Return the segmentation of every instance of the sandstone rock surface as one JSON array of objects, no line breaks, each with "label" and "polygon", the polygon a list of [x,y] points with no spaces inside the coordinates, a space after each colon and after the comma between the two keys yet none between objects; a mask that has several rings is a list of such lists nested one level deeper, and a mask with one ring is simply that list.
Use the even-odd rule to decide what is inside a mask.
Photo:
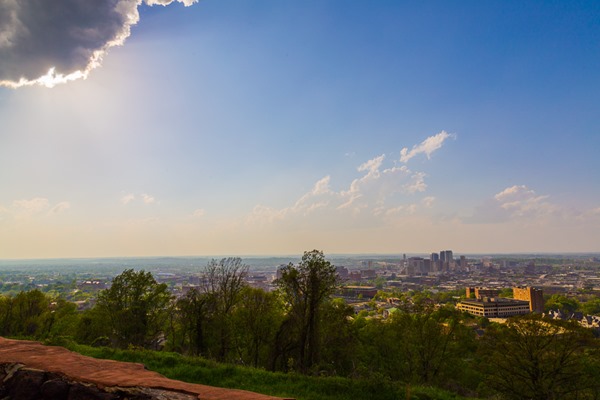
[{"label": "sandstone rock surface", "polygon": [[34,399],[53,399],[76,400],[83,399],[116,400],[120,399],[143,400],[186,400],[190,399],[215,400],[278,400],[278,398],[242,390],[227,389],[173,380],[151,371],[146,370],[142,364],[103,360],[87,357],[58,346],[45,346],[38,342],[0,338],[0,398],[25,400]]}]

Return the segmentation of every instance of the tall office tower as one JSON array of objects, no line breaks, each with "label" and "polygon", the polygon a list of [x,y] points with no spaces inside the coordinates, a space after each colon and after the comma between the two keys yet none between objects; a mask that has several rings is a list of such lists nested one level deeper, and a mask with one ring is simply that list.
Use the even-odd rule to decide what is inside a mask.
[{"label": "tall office tower", "polygon": [[450,250],[440,251],[440,260],[443,262],[453,263],[453,252]]},{"label": "tall office tower", "polygon": [[408,260],[408,266],[413,273],[415,274],[419,274],[423,272],[423,269],[424,259],[420,257],[410,257]]},{"label": "tall office tower", "polygon": [[463,255],[461,256],[460,257],[460,266],[463,270],[467,268],[467,261],[465,256]]},{"label": "tall office tower", "polygon": [[432,261],[428,259],[424,259],[423,262],[423,271],[421,272],[428,273],[433,271],[433,263]]},{"label": "tall office tower", "polygon": [[449,271],[454,268],[453,254],[451,250],[442,250],[444,251],[440,251],[440,261],[441,269],[444,271]]},{"label": "tall office tower", "polygon": [[431,265],[431,272],[439,272],[441,271],[440,262],[440,258],[438,253],[431,253],[430,257]]}]

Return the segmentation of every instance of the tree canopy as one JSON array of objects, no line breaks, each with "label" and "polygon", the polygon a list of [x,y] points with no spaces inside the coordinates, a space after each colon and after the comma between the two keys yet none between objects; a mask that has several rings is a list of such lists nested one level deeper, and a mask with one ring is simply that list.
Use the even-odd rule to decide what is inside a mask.
[{"label": "tree canopy", "polygon": [[[597,379],[592,379],[586,369],[590,367],[586,353],[594,348],[590,331],[564,321],[546,320],[534,314],[511,319],[503,326],[492,326],[487,330],[480,350],[482,366],[487,373],[487,385],[507,399],[538,400],[578,399],[586,398],[594,391],[597,395],[598,385]],[[598,357],[590,354],[592,358]]]},{"label": "tree canopy", "polygon": [[284,326],[289,326],[296,334],[292,347],[297,350],[296,368],[304,372],[308,371],[319,358],[319,336],[321,308],[323,304],[335,290],[338,280],[335,266],[325,259],[323,252],[316,250],[305,252],[300,263],[296,265],[290,263],[280,271],[281,277],[276,281],[287,309],[287,318]]},{"label": "tree canopy", "polygon": [[122,347],[127,345],[146,346],[156,340],[163,332],[163,328],[167,313],[167,307],[172,299],[166,284],[158,284],[151,273],[142,270],[137,272],[132,269],[128,269],[113,279],[111,287],[100,292],[98,296],[97,307],[104,315],[109,326],[111,339],[117,345]]}]

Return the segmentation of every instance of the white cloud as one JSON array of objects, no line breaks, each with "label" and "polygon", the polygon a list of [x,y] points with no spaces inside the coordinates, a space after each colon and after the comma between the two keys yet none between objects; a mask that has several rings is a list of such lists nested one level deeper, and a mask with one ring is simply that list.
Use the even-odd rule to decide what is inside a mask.
[{"label": "white cloud", "polygon": [[273,208],[260,204],[255,207],[246,219],[246,224],[268,224],[284,220],[288,222],[295,218],[299,221],[311,215],[314,223],[321,223],[325,220],[340,222],[345,218],[344,224],[351,220],[372,221],[374,216],[383,219],[401,215],[415,214],[420,208],[432,208],[435,198],[431,196],[414,199],[427,191],[428,186],[425,181],[427,176],[424,172],[411,170],[405,165],[398,166],[398,162],[404,162],[420,153],[430,156],[432,152],[440,148],[446,139],[453,136],[444,131],[428,138],[410,152],[403,150],[404,160],[386,161],[386,155],[382,154],[364,162],[357,167],[358,176],[345,188],[338,190],[331,189],[331,176],[326,176],[317,181],[311,189],[290,206],[282,208]]},{"label": "white cloud", "polygon": [[329,186],[330,180],[330,176],[327,176],[316,182],[314,186],[312,191],[310,192],[312,196],[318,196],[316,195],[326,194],[330,192],[330,188]]},{"label": "white cloud", "polygon": [[[386,156],[382,154],[359,165],[357,171],[363,175],[354,179],[346,189],[335,191],[330,188],[331,177],[327,176],[316,182],[311,190],[302,196],[291,206],[279,209],[272,208],[262,205],[257,205],[248,217],[246,222],[250,224],[261,224],[270,223],[296,217],[306,217],[319,211],[327,214],[320,213],[316,218],[333,218],[349,214],[354,217],[364,214],[382,218],[403,214],[414,214],[418,208],[417,204],[403,204],[403,197],[412,196],[426,191],[425,173],[412,171],[406,166],[383,168]],[[421,201],[425,207],[432,207],[434,197],[427,197]]]},{"label": "white cloud", "polygon": [[426,208],[431,208],[436,200],[435,197],[431,196],[426,196],[428,197],[423,198],[421,202]]},{"label": "white cloud", "polygon": [[[121,204],[126,205],[136,200],[137,196],[137,195],[133,193],[129,193],[122,196],[120,200]],[[139,196],[144,204],[148,205],[156,203],[156,199],[152,195],[145,193],[143,193],[139,195]]]},{"label": "white cloud", "polygon": [[120,200],[120,201],[123,205],[127,205],[128,204],[132,201],[135,200],[135,195],[131,193],[124,195]]},{"label": "white cloud", "polygon": [[61,202],[60,202],[53,207],[52,208],[49,212],[49,214],[57,214],[62,212],[70,208],[71,206],[71,204],[69,202],[65,201]]},{"label": "white cloud", "polygon": [[505,189],[494,196],[501,208],[508,211],[514,217],[520,217],[532,215],[547,215],[557,210],[557,207],[545,201],[550,196],[538,196],[535,192],[524,185],[515,185]]},{"label": "white cloud", "polygon": [[272,223],[276,221],[282,220],[286,215],[291,208],[286,208],[279,210],[265,206],[259,204],[254,207],[251,213],[247,216],[246,220],[246,224],[253,225],[263,225]]},{"label": "white cloud", "polygon": [[419,172],[414,172],[405,166],[388,168],[381,170],[384,159],[383,155],[366,162],[358,168],[359,172],[368,172],[363,176],[352,181],[348,190],[341,191],[340,195],[344,201],[338,208],[341,209],[352,209],[356,213],[362,210],[384,205],[389,199],[401,194],[414,194],[418,192],[424,192],[427,186],[424,180],[426,174]]},{"label": "white cloud", "polygon": [[17,200],[13,201],[13,213],[16,218],[27,218],[39,213],[45,210],[49,207],[49,201],[47,198],[38,197],[30,199]]},{"label": "white cloud", "polygon": [[[151,6],[154,5],[159,5],[166,6],[172,3],[175,0],[145,0],[146,4]],[[187,7],[192,5],[198,1],[199,0],[176,0],[182,3]]]},{"label": "white cloud", "polygon": [[385,155],[381,155],[377,157],[364,163],[358,167],[358,172],[368,171],[368,176],[374,176],[372,175],[378,176],[379,174],[379,169],[381,166],[385,157]]},{"label": "white cloud", "polygon": [[419,144],[414,146],[410,151],[406,147],[401,150],[400,155],[400,162],[407,163],[411,159],[419,154],[425,154],[429,160],[432,153],[437,150],[441,148],[445,140],[452,137],[456,136],[452,134],[448,134],[446,131],[442,131],[434,136],[429,137]]},{"label": "white cloud", "polygon": [[294,215],[307,216],[320,209],[327,207],[336,195],[330,188],[329,184],[330,180],[330,176],[325,176],[316,182],[310,191],[303,195],[291,206],[280,209],[276,209],[262,205],[256,205],[249,216],[245,219],[247,224],[255,224],[262,225],[266,223],[272,223]]},{"label": "white cloud", "polygon": [[109,0],[97,1],[90,6],[90,0],[56,0],[48,1],[26,0],[1,0],[0,5],[0,86],[16,87],[32,85],[39,85],[50,87],[77,79],[86,78],[91,70],[99,66],[103,57],[110,47],[122,45],[131,32],[131,27],[139,21],[138,7],[143,3],[150,5],[158,4],[167,5],[177,1],[189,7],[198,0]]},{"label": "white cloud", "polygon": [[58,214],[63,212],[71,207],[70,201],[62,201],[54,205],[52,205],[48,199],[44,197],[34,197],[36,198],[26,199],[14,200],[10,208],[7,208],[0,206],[0,213],[9,218],[12,217],[16,220],[25,220]]},{"label": "white cloud", "polygon": [[206,213],[204,209],[197,209],[192,213],[193,217],[199,218],[203,217]]},{"label": "white cloud", "polygon": [[477,207],[474,213],[471,217],[465,218],[465,222],[476,223],[495,223],[506,222],[510,220],[531,221],[536,220],[541,221],[548,217],[556,218],[560,217],[564,217],[568,214],[573,215],[555,204],[548,201],[549,196],[545,195],[537,195],[535,191],[524,185],[514,185],[504,189]]},{"label": "white cloud", "polygon": [[419,207],[415,204],[408,204],[406,205],[400,205],[396,207],[389,208],[381,207],[375,209],[373,213],[376,217],[377,216],[388,218],[415,214]]},{"label": "white cloud", "polygon": [[152,196],[148,194],[142,194],[142,199],[145,204],[151,204],[155,203],[155,198]]},{"label": "white cloud", "polygon": [[498,193],[494,197],[495,199],[501,202],[505,201],[507,199],[525,199],[534,197],[535,192],[524,185],[514,185],[509,187]]},{"label": "white cloud", "polygon": [[407,183],[404,187],[408,193],[424,192],[428,188],[424,180],[426,174],[421,172],[415,172],[411,177],[411,181]]},{"label": "white cloud", "polygon": [[300,198],[293,206],[282,210],[284,215],[288,213],[300,213],[304,215],[308,215],[315,210],[323,207],[329,204],[329,198],[334,194],[331,190],[329,185],[330,181],[330,176],[325,176],[325,177],[316,182],[311,190]]}]

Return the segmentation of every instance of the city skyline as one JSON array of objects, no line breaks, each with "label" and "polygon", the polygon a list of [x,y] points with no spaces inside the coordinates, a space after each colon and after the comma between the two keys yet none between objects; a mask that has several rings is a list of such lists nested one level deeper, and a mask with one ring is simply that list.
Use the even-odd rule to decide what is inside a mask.
[{"label": "city skyline", "polygon": [[[68,83],[0,89],[0,259],[19,258],[298,254],[316,248],[328,254],[426,254],[446,248],[461,254],[600,252],[600,125],[600,4],[593,2],[568,3],[476,2],[377,3],[343,2],[193,2],[151,1],[110,0],[115,8],[128,6],[128,14],[97,13],[98,25],[86,28],[76,12],[48,18],[49,32],[76,27],[82,32],[105,32],[97,27],[115,26],[115,37],[103,37],[95,46],[106,51],[81,80],[76,72]],[[0,82],[15,78],[15,71],[45,71],[42,38],[28,37],[28,46],[16,44],[28,20],[26,0],[20,9],[0,9],[0,21],[12,21],[0,30]],[[66,74],[85,64],[73,55],[87,54],[81,42],[69,49],[52,47]],[[121,45],[102,47],[118,36]]]}]

